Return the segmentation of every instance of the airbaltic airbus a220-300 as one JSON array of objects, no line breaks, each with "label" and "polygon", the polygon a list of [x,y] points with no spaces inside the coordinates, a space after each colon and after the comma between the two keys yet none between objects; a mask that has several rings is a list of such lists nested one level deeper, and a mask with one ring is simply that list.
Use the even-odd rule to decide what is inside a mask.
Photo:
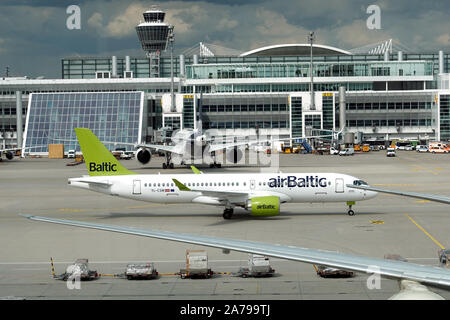
[{"label": "airbaltic airbus a220-300", "polygon": [[363,181],[349,175],[334,173],[284,173],[218,174],[201,174],[197,169],[195,174],[162,175],[148,174],[142,175],[131,171],[122,166],[90,130],[83,128],[75,129],[80,146],[85,159],[89,175],[78,178],[69,178],[69,185],[102,193],[136,200],[160,203],[197,203],[224,207],[223,218],[228,219],[232,218],[234,207],[241,207],[249,211],[252,216],[274,216],[280,214],[280,203],[302,203],[346,202],[349,207],[348,214],[354,215],[352,208],[355,202],[370,199],[376,196],[378,192],[351,188],[346,185],[368,185]]}]

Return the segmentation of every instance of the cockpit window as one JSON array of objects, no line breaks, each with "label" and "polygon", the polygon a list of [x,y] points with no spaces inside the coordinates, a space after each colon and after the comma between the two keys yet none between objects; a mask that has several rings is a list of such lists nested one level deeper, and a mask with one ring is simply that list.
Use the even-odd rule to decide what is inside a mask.
[{"label": "cockpit window", "polygon": [[353,184],[357,186],[364,185],[368,185],[365,181],[359,180],[355,180],[354,179]]}]

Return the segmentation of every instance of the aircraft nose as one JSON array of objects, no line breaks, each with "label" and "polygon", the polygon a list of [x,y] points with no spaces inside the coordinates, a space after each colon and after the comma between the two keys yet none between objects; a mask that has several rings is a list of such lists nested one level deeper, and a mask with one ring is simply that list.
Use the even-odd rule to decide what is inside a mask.
[{"label": "aircraft nose", "polygon": [[367,191],[366,196],[367,194],[367,198],[371,199],[376,197],[378,194],[378,192],[374,191]]}]

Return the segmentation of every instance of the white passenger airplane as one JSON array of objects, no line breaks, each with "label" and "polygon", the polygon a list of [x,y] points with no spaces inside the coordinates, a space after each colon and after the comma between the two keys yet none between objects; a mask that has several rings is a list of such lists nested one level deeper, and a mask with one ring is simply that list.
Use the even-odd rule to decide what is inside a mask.
[{"label": "white passenger airplane", "polygon": [[[200,129],[183,129],[175,132],[171,139],[173,145],[165,145],[142,143],[143,144],[120,143],[113,143],[120,145],[132,145],[137,148],[136,155],[137,161],[144,165],[150,162],[152,155],[151,150],[160,151],[164,151],[166,160],[162,165],[163,169],[174,169],[174,161],[182,165],[197,160],[202,160],[210,165],[211,168],[215,167],[220,168],[221,164],[216,157],[217,152],[221,151],[225,152],[228,163],[238,163],[244,155],[242,148],[248,145],[252,145],[277,141],[294,140],[301,140],[313,138],[321,138],[339,135],[340,132],[336,132],[326,135],[287,138],[279,139],[268,139],[248,140],[232,142],[223,141],[211,137]],[[108,144],[114,142],[104,142]]]},{"label": "white passenger airplane", "polygon": [[377,192],[347,188],[346,184],[357,185],[368,185],[363,181],[349,175],[334,173],[291,173],[209,174],[191,174],[143,175],[132,172],[121,165],[89,129],[81,128],[75,128],[77,136],[85,160],[89,175],[78,178],[70,178],[68,184],[72,186],[102,193],[136,200],[161,203],[197,203],[225,207],[223,216],[226,220],[231,218],[235,207],[241,207],[249,211],[252,216],[272,216],[280,214],[280,203],[346,202],[349,207],[348,214],[354,215],[352,208],[355,202],[370,199],[376,196]]}]

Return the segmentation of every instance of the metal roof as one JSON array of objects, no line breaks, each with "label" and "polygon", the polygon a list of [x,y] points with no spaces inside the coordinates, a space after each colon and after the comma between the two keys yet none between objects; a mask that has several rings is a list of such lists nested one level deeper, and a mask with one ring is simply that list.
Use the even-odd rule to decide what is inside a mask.
[{"label": "metal roof", "polygon": [[[311,44],[278,44],[255,49],[241,54],[240,57],[253,56],[296,56],[309,55]],[[313,44],[313,55],[352,55],[351,52],[334,47],[316,44]]]}]

